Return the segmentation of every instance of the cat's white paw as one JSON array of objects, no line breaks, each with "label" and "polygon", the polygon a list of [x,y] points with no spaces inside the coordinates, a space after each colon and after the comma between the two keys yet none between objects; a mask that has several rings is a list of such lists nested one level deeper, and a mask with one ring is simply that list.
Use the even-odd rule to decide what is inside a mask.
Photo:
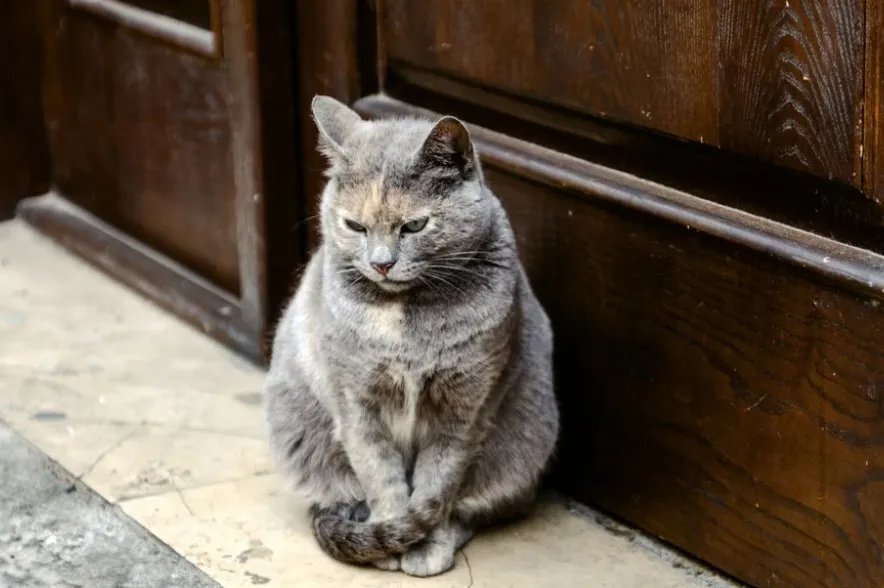
[{"label": "cat's white paw", "polygon": [[454,546],[446,542],[428,541],[417,546],[401,557],[401,568],[403,572],[412,576],[425,577],[437,575],[451,569],[454,563]]},{"label": "cat's white paw", "polygon": [[377,568],[388,571],[398,571],[400,568],[400,561],[399,557],[391,557],[386,559],[385,559],[374,562],[372,562],[372,565]]}]

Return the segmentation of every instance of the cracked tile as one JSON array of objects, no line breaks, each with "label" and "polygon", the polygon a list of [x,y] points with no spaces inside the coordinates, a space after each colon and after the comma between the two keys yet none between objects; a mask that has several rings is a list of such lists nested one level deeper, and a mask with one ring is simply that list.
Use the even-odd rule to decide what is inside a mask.
[{"label": "cracked tile", "polygon": [[272,469],[264,440],[228,436],[220,433],[184,431],[167,428],[145,427],[125,439],[106,453],[82,480],[112,502],[130,499],[141,496],[180,491],[190,488],[257,475],[264,475]]},{"label": "cracked tile", "polygon": [[34,420],[31,415],[19,413],[14,415],[6,413],[4,417],[8,425],[77,477],[86,473],[96,460],[121,440],[134,432],[139,426],[124,423],[110,424],[79,423],[66,418],[50,421]]}]

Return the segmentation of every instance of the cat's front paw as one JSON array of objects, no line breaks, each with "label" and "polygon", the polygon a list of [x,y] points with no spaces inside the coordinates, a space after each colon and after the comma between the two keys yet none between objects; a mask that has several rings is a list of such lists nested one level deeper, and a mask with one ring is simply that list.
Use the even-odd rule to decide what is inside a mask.
[{"label": "cat's front paw", "polygon": [[425,577],[438,575],[452,568],[454,564],[455,547],[447,543],[429,540],[418,545],[401,557],[401,570],[410,576]]}]

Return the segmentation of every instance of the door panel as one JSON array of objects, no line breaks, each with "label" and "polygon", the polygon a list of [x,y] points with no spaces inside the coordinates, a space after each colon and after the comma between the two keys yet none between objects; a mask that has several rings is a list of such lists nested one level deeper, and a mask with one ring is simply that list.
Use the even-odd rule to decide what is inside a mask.
[{"label": "door panel", "polygon": [[86,12],[66,11],[61,35],[51,41],[46,102],[57,185],[70,199],[138,239],[176,259],[231,293],[239,292],[239,274],[235,228],[234,196],[225,72],[217,64],[200,56],[192,55]]},{"label": "door panel", "polygon": [[265,333],[274,322],[295,266],[301,261],[302,242],[291,234],[301,207],[296,190],[298,164],[292,50],[293,7],[288,3],[247,0],[132,0],[46,0],[38,3],[45,52],[43,97],[53,169],[52,192],[23,202],[18,211],[27,220],[95,264],[209,334],[260,362],[266,356]]},{"label": "door panel", "polygon": [[474,2],[467,0],[388,0],[381,3],[381,35],[389,72],[417,78],[410,71],[480,83],[486,88],[527,101],[633,124],[861,187],[864,8],[862,0],[813,1],[788,3],[734,0],[599,1],[533,0]]}]

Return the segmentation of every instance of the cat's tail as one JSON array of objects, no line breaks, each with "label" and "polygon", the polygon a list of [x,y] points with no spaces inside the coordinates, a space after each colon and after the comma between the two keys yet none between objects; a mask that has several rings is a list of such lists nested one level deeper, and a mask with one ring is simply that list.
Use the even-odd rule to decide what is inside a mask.
[{"label": "cat's tail", "polygon": [[331,514],[318,515],[313,521],[314,534],[321,548],[332,557],[342,562],[354,564],[366,564],[389,557],[403,554],[413,545],[425,538],[441,521],[442,508],[434,508],[435,504],[422,507],[412,507],[401,517],[384,521],[368,522],[357,522]]}]

